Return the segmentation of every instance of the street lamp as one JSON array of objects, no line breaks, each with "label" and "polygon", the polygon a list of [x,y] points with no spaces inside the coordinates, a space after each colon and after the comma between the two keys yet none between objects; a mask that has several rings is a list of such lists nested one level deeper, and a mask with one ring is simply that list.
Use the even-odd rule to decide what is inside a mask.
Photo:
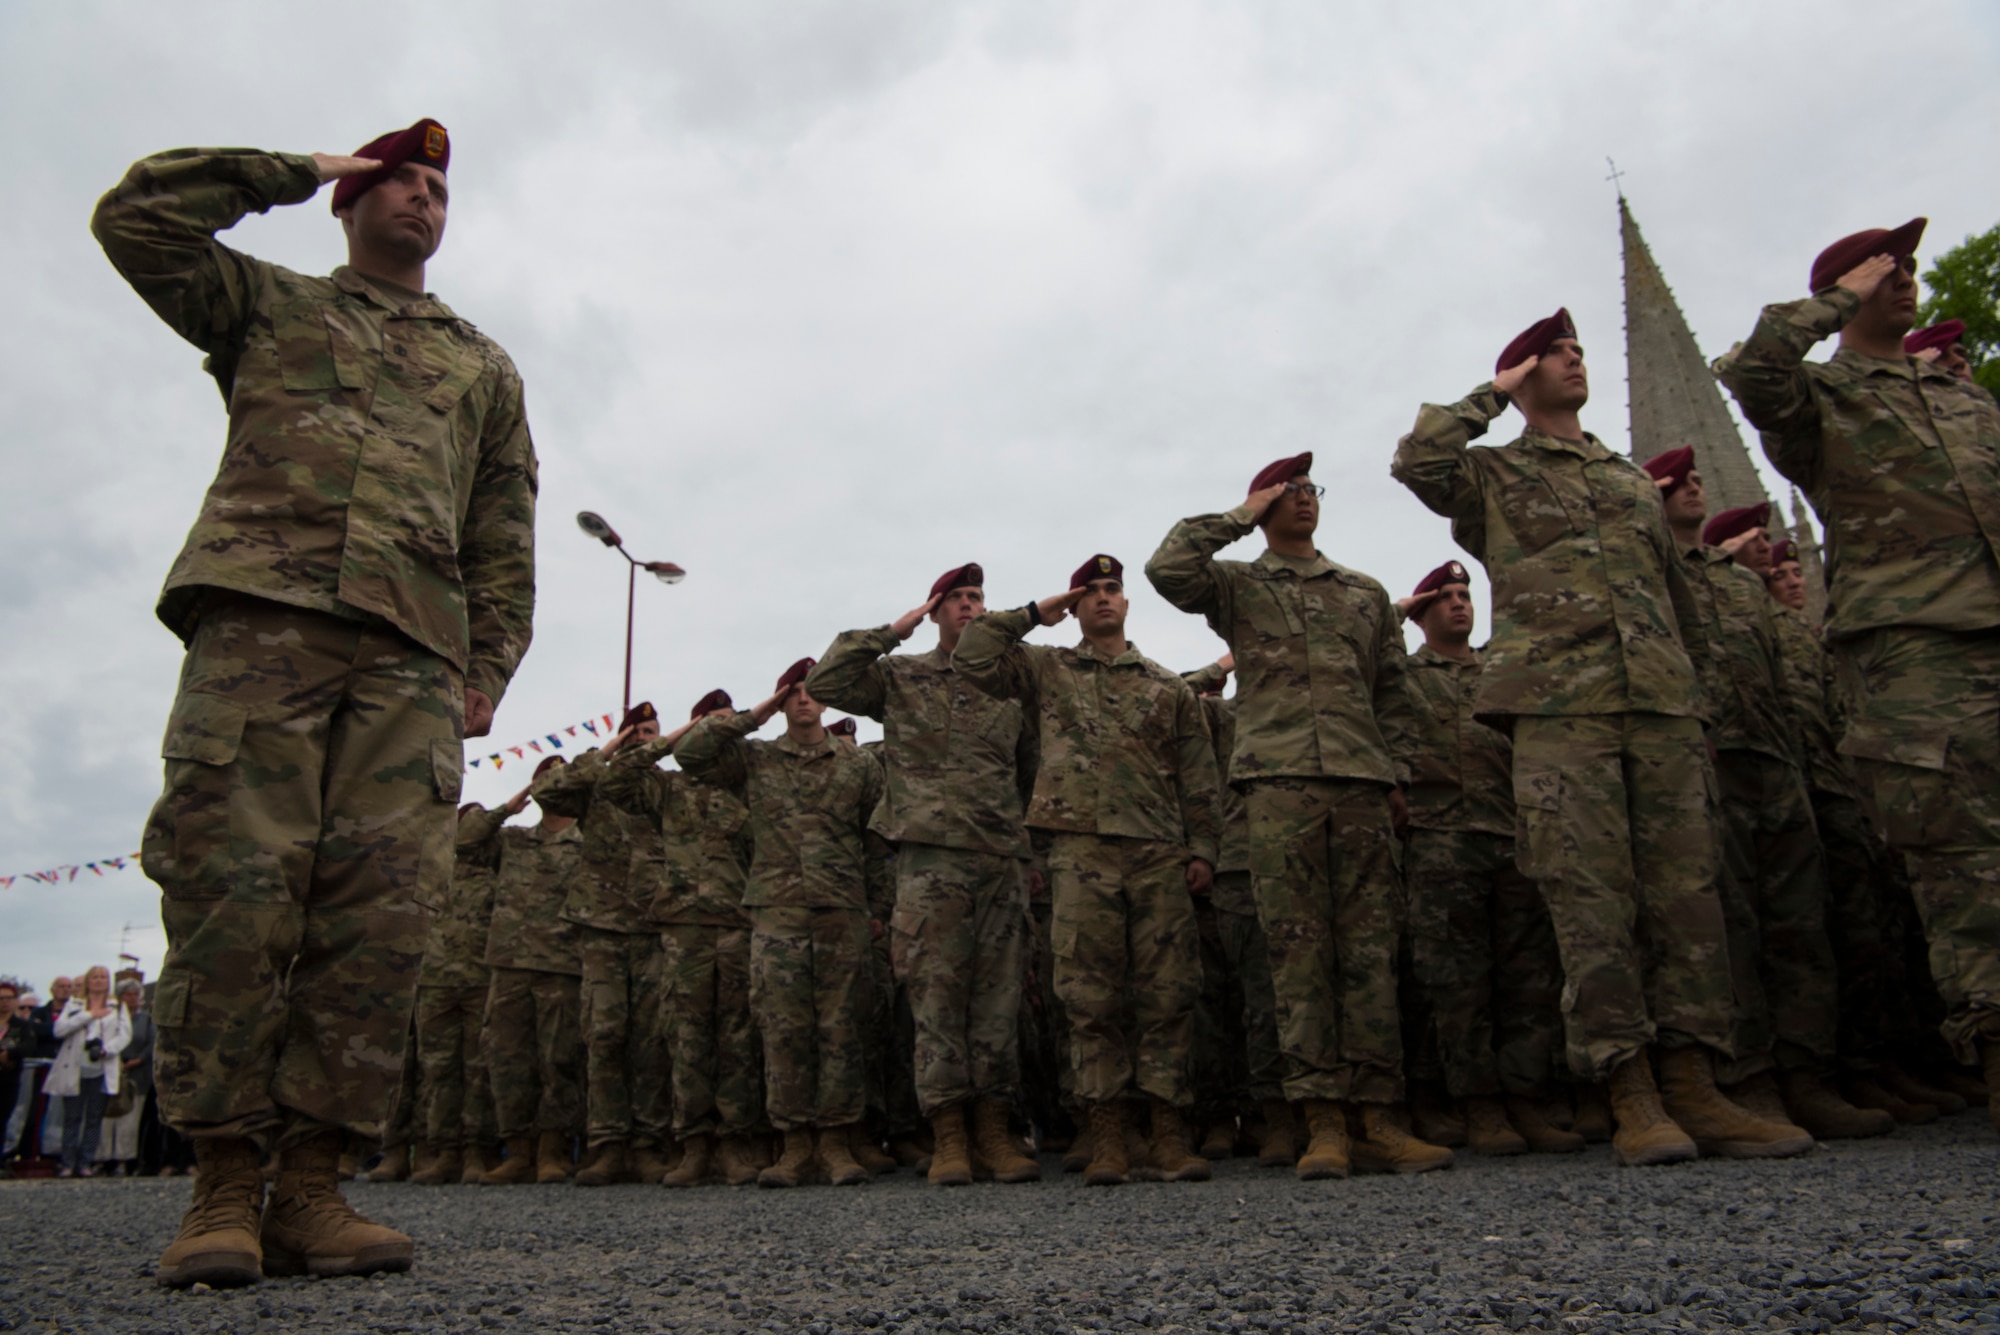
[{"label": "street lamp", "polygon": [[603,517],[592,511],[581,511],[576,517],[579,528],[589,536],[618,551],[628,562],[628,599],[622,711],[630,710],[633,633],[636,575],[643,568],[664,584],[677,584],[686,578],[686,571],[675,563],[654,561],[640,562],[623,549],[621,538]]}]

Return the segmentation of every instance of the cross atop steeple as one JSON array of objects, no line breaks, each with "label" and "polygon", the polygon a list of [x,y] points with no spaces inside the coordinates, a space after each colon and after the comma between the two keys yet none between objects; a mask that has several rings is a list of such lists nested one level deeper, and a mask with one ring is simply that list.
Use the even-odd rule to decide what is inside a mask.
[{"label": "cross atop steeple", "polygon": [[1614,183],[1621,204],[1624,198],[1622,190],[1622,177],[1626,174],[1616,167],[1615,161],[1607,154],[1606,160],[1610,168],[1610,173],[1605,179]]}]

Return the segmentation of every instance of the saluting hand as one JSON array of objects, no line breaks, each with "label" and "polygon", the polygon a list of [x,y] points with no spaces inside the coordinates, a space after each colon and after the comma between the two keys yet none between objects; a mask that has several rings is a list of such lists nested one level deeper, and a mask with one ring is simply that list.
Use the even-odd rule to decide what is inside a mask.
[{"label": "saluting hand", "polygon": [[1235,663],[1232,651],[1224,654],[1216,661],[1215,665],[1226,674],[1234,673]]},{"label": "saluting hand", "polygon": [[1407,596],[1396,600],[1395,606],[1401,621],[1408,621],[1421,614],[1425,607],[1438,596],[1441,590],[1433,590],[1425,593]]},{"label": "saluting hand", "polygon": [[503,809],[508,815],[515,815],[524,810],[530,799],[532,783],[522,789],[505,803]]},{"label": "saluting hand", "polygon": [[382,165],[381,160],[349,155],[334,155],[315,152],[311,155],[322,183],[369,173],[379,169]]},{"label": "saluting hand", "polygon": [[1896,258],[1888,255],[1878,255],[1869,258],[1836,280],[1836,285],[1849,291],[1865,302],[1874,292],[1879,285],[1897,266]]},{"label": "saluting hand", "polygon": [[1511,395],[1539,363],[1539,356],[1530,356],[1522,362],[1495,375],[1492,382],[1493,389],[1498,393]]},{"label": "saluting hand", "polygon": [[750,712],[753,720],[760,727],[781,710],[786,700],[796,688],[796,684],[782,689],[758,704]]},{"label": "saluting hand", "polygon": [[1246,498],[1245,504],[1251,508],[1253,522],[1261,520],[1263,516],[1269,509],[1285,492],[1290,484],[1286,481],[1273,484],[1267,487],[1251,492]]},{"label": "saluting hand", "polygon": [[600,754],[602,759],[608,759],[621,749],[632,736],[636,730],[637,724],[627,727],[618,732],[601,750]]},{"label": "saluting hand", "polygon": [[1036,604],[1042,625],[1060,624],[1088,592],[1087,587],[1078,587],[1062,594],[1042,599]]},{"label": "saluting hand", "polygon": [[1926,348],[1911,355],[1921,363],[1930,364],[1937,362],[1942,355],[1944,349],[1932,347]]},{"label": "saluting hand", "polygon": [[924,604],[909,611],[892,623],[891,628],[900,640],[907,640],[913,635],[918,624],[935,609],[943,594],[931,596]]}]

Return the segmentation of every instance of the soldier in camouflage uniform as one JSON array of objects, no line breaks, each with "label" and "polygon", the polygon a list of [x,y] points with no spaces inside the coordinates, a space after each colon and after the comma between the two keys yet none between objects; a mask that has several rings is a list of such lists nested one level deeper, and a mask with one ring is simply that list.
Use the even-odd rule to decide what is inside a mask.
[{"label": "soldier in camouflage uniform", "polygon": [[[950,661],[960,633],[984,608],[983,569],[968,563],[935,580],[927,601],[888,626],[838,635],[805,684],[815,700],[883,723],[886,793],[873,829],[896,846],[896,903],[890,929],[896,976],[908,991],[915,1029],[914,1063],[918,1097],[936,1143],[929,1176],[939,1186],[971,1181],[975,1168],[966,1134],[967,1109],[985,1124],[1009,1119],[1019,1080],[1018,1027],[1026,922],[1024,861],[1031,851],[1021,818],[1037,769],[1034,737],[1017,703],[995,700],[959,678]],[[926,616],[939,627],[939,646],[923,656],[892,654]]]},{"label": "soldier in camouflage uniform", "polygon": [[1208,900],[1213,909],[1227,1002],[1238,1007],[1234,1025],[1222,1024],[1225,1033],[1241,1034],[1242,1050],[1232,1065],[1242,1072],[1241,1095],[1255,1101],[1263,1123],[1257,1158],[1266,1167],[1292,1167],[1297,1157],[1294,1119],[1283,1089],[1285,1069],[1277,1029],[1276,1004],[1268,945],[1258,916],[1250,869],[1249,822],[1242,791],[1228,779],[1235,743],[1237,701],[1221,695],[1235,662],[1227,653],[1215,663],[1182,675],[1201,701],[1221,782],[1219,859]]},{"label": "soldier in camouflage uniform", "polygon": [[1432,1027],[1446,1090],[1462,1106],[1469,1146],[1479,1153],[1572,1152],[1584,1148],[1584,1137],[1548,1123],[1539,1106],[1550,1095],[1562,1045],[1560,1000],[1563,978],[1553,925],[1538,888],[1517,867],[1511,743],[1473,715],[1483,658],[1470,644],[1474,614],[1466,568],[1454,559],[1428,574],[1398,609],[1420,626],[1426,642],[1409,661],[1407,678],[1414,716],[1407,868],[1411,961]]},{"label": "soldier in camouflage uniform", "polygon": [[648,918],[660,865],[658,823],[621,808],[598,791],[620,749],[658,737],[657,715],[649,701],[630,707],[613,740],[538,779],[532,797],[545,811],[579,820],[582,865],[571,879],[562,917],[578,924],[586,1050],[586,1139],[592,1157],[573,1178],[579,1186],[600,1186],[635,1180],[657,1185],[671,1166],[664,1157],[671,1134],[668,1056],[662,1032],[662,957],[658,932]]},{"label": "soldier in camouflage uniform", "polygon": [[[1563,1005],[1570,1067],[1585,1082],[1610,1077],[1618,1157],[1625,1163],[1659,1163],[1694,1157],[1701,1141],[1714,1153],[1763,1155],[1810,1147],[1810,1141],[1731,1104],[1714,1088],[1712,1052],[1728,1053],[1732,991],[1724,920],[1714,885],[1718,864],[1696,663],[1707,655],[1702,625],[1652,478],[1583,430],[1577,415],[1589,397],[1582,350],[1566,310],[1517,335],[1497,360],[1495,379],[1451,406],[1425,405],[1396,452],[1392,472],[1428,507],[1451,520],[1455,541],[1485,564],[1492,586],[1494,633],[1484,652],[1475,710],[1478,720],[1512,732],[1519,869],[1540,884],[1554,922],[1565,971]],[[1519,405],[1529,425],[1521,439],[1497,448],[1468,448],[1512,402]],[[1647,1054],[1659,1046],[1665,1108]]]},{"label": "soldier in camouflage uniform", "polygon": [[[1749,340],[1716,366],[1779,472],[1804,489],[1824,527],[1831,593],[1826,639],[1849,712],[1839,751],[1855,764],[1862,795],[1887,841],[1908,863],[1930,946],[1932,971],[1949,1007],[1943,1032],[1961,1063],[1983,1058],[1989,1091],[2000,1095],[2000,686],[2000,409],[1974,387],[1902,350],[1916,308],[1915,253],[1925,220],[1894,230],[1857,233],[1828,248],[1813,264],[1810,298],[1767,306]],[[1827,363],[1804,360],[1813,345],[1838,331],[1841,346]],[[1988,1105],[2000,1125],[2000,1097]]]},{"label": "soldier in camouflage uniform", "polygon": [[657,825],[663,865],[651,881],[658,887],[649,914],[660,931],[664,965],[665,1035],[672,1065],[673,1135],[683,1143],[683,1160],[663,1178],[666,1186],[690,1187],[702,1184],[713,1167],[731,1185],[748,1184],[761,1168],[750,1139],[763,1117],[762,1074],[751,1010],[751,917],[743,905],[752,852],[748,810],[741,782],[661,770],[658,765],[695,723],[712,714],[734,713],[728,693],[717,690],[695,703],[689,722],[671,734],[626,748],[615,760],[602,788],[605,798]]},{"label": "soldier in camouflage uniform", "polygon": [[419,1083],[414,1119],[430,1160],[411,1180],[423,1186],[476,1181],[491,1167],[496,1128],[481,1041],[490,979],[484,956],[493,903],[500,830],[505,820],[525,806],[526,793],[492,811],[474,802],[459,808],[454,872],[443,907],[433,919],[420,972],[416,1012]]},{"label": "soldier in camouflage uniform", "polygon": [[[1129,608],[1120,561],[1099,553],[1072,574],[1069,591],[1017,610],[985,614],[966,628],[952,657],[957,673],[995,698],[1018,701],[1036,731],[1042,762],[1025,824],[1052,833],[1049,856],[1055,986],[1069,1019],[1076,1092],[1089,1106],[1093,1156],[1085,1171],[1087,1184],[1113,1186],[1131,1178],[1125,1152],[1124,1100],[1133,1091],[1151,1099],[1152,1137],[1146,1165],[1165,1180],[1208,1180],[1209,1163],[1191,1152],[1182,1111],[1193,1103],[1189,1072],[1201,968],[1191,892],[1209,890],[1218,853],[1217,776],[1208,730],[1195,694],[1179,677],[1143,656],[1123,633]],[[1040,1170],[1007,1143],[1005,1124],[978,1128],[979,1152],[1001,1180],[1034,1180]],[[1021,645],[1034,626],[1055,624],[1074,611],[1084,639],[1073,649]]]},{"label": "soldier in camouflage uniform", "polygon": [[[1227,513],[1198,516],[1178,523],[1149,561],[1146,574],[1160,594],[1181,610],[1201,614],[1230,647],[1239,680],[1236,739],[1229,778],[1246,791],[1254,893],[1269,946],[1289,1098],[1303,1100],[1311,1139],[1296,1169],[1306,1179],[1347,1175],[1351,1163],[1346,1103],[1358,1104],[1362,1136],[1350,1146],[1354,1165],[1365,1171],[1420,1171],[1449,1165],[1452,1153],[1409,1136],[1394,1108],[1404,1095],[1396,975],[1404,908],[1397,827],[1403,820],[1410,710],[1403,679],[1405,654],[1393,608],[1378,582],[1328,560],[1314,545],[1322,489],[1310,482],[1310,453],[1276,461],[1256,474],[1245,502]],[[1214,553],[1261,526],[1268,550],[1253,563],[1217,561]]]},{"label": "soldier in camouflage uniform", "polygon": [[[196,1140],[201,1170],[191,1208],[156,1272],[165,1285],[248,1283],[262,1270],[334,1273],[409,1267],[410,1240],[355,1216],[338,1194],[341,1131],[378,1136],[398,1082],[430,913],[446,895],[465,735],[482,735],[531,638],[536,464],[517,371],[497,345],[420,288],[446,223],[446,131],[425,120],[350,157],[213,149],[178,149],[140,161],[98,204],[91,227],[115,267],[173,331],[203,350],[230,415],[224,457],[157,609],[188,648],[163,747],[166,788],[146,824],[144,868],[161,887],[168,953],[156,994],[158,1095],[165,1120]],[[330,179],[351,263],[314,278],[236,252],[214,238],[249,213],[308,200]],[[271,1209],[263,1208],[260,1144],[280,1156]]]},{"label": "soldier in camouflage uniform", "polygon": [[[506,1142],[507,1160],[480,1178],[487,1185],[567,1182],[572,1168],[572,1143],[584,1130],[581,1059],[579,926],[559,916],[581,860],[582,842],[576,819],[545,811],[536,827],[499,827],[493,905],[483,956],[491,976],[482,1046],[494,1099],[498,1133]],[[564,761],[552,755],[540,762],[532,777],[539,779]],[[532,796],[532,785],[516,802]]]},{"label": "soldier in camouflage uniform", "polygon": [[[716,712],[695,725],[677,744],[674,757],[694,779],[745,794],[753,852],[743,902],[753,922],[750,950],[751,1004],[763,1040],[768,1118],[785,1139],[781,1158],[758,1176],[760,1187],[794,1187],[818,1172],[835,1185],[858,1185],[870,1175],[852,1156],[851,1138],[865,1111],[863,1016],[869,984],[867,949],[889,906],[888,861],[865,837],[885,790],[880,767],[872,756],[828,738],[820,722],[824,708],[803,686],[814,660],[802,659],[779,677],[774,694],[748,713]],[[782,708],[787,724],[785,735],[771,743],[747,738]]]}]

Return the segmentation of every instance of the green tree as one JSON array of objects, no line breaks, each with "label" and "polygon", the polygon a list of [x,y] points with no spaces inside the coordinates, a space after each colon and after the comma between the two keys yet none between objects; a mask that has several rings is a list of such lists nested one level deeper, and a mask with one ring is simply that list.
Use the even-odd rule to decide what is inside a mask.
[{"label": "green tree", "polygon": [[1963,321],[1967,329],[1961,341],[1978,383],[2000,396],[2000,224],[1981,234],[1967,237],[1962,244],[1939,255],[1922,279],[1930,293],[1917,309],[1919,327],[1954,318]]}]

